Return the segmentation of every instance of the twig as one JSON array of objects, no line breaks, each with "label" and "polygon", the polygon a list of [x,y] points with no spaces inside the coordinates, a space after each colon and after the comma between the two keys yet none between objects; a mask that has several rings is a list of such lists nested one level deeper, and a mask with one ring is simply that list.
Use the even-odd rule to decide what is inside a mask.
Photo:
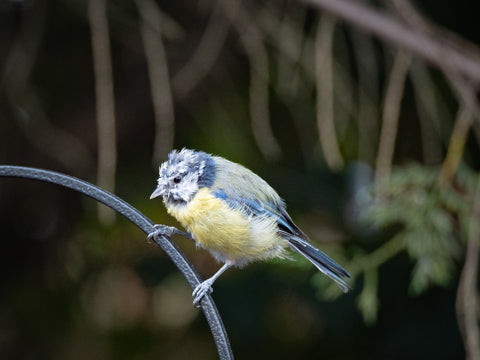
[{"label": "twig", "polygon": [[227,18],[223,15],[219,2],[225,0],[216,0],[216,4],[211,12],[209,22],[195,51],[188,61],[174,76],[172,80],[172,86],[175,96],[180,99],[184,98],[210,71],[219,55],[227,37],[230,24]]},{"label": "twig", "polygon": [[458,112],[452,132],[446,157],[442,165],[439,177],[439,182],[443,185],[451,183],[459,165],[463,154],[468,132],[473,122],[473,114],[467,106],[462,106]]},{"label": "twig", "polygon": [[370,253],[356,258],[349,265],[349,271],[353,277],[365,270],[377,268],[399,253],[405,249],[405,243],[402,237],[398,236],[395,236]]},{"label": "twig", "polygon": [[[286,99],[293,99],[297,94],[300,86],[302,86],[300,81],[301,71],[298,65],[303,54],[304,41],[307,37],[303,31],[305,25],[307,9],[303,7],[295,7],[284,16],[274,13],[272,9],[264,9],[261,15],[255,17],[257,24],[260,22],[268,22],[272,28],[262,36],[269,42],[269,36],[290,54],[286,56],[281,52],[273,58],[277,63],[277,76],[275,88],[282,97]],[[262,32],[266,31],[261,29],[260,23],[259,27]]]},{"label": "twig", "polygon": [[[445,39],[445,41],[451,48],[450,50],[452,54],[456,51],[463,51],[467,53],[480,64],[480,50],[470,43],[457,35],[435,25],[426,18],[412,6],[408,0],[392,0],[394,7],[405,20],[408,23],[412,26],[417,33],[422,33],[426,36]],[[440,69],[444,72],[446,76],[459,93],[467,107],[470,107],[473,114],[478,114],[480,110],[477,99],[475,86],[471,83],[470,79],[463,76],[460,69],[456,67],[450,60],[450,56],[447,56],[440,65]]]},{"label": "twig", "polygon": [[[271,161],[278,160],[281,155],[281,149],[274,135],[270,122],[269,98],[268,77],[268,56],[263,46],[257,47],[254,44],[244,45],[250,48],[246,51],[249,55],[250,66],[249,105],[252,129],[253,134],[257,144],[263,155],[267,159]],[[245,43],[249,41],[245,40]]]},{"label": "twig", "polygon": [[331,170],[339,170],[344,167],[344,162],[340,152],[335,128],[334,117],[334,100],[333,77],[333,38],[335,27],[335,21],[328,17],[322,15],[317,26],[317,31],[315,43],[315,58],[316,102],[316,115],[319,134],[320,142],[325,159]]},{"label": "twig", "polygon": [[[7,95],[11,95],[13,101],[14,97],[23,91],[27,84],[38,55],[38,50],[42,43],[45,27],[46,11],[47,7],[45,3],[38,2],[34,2],[32,8],[22,13],[22,26],[7,54],[4,54],[3,70],[0,80],[0,89],[4,86],[8,87]],[[12,96],[11,92],[15,93]]]},{"label": "twig", "polygon": [[357,67],[358,79],[358,159],[373,165],[377,146],[377,141],[379,130],[379,92],[378,88],[379,78],[378,65],[375,48],[371,38],[353,31],[351,34]]},{"label": "twig", "polygon": [[457,91],[461,108],[455,121],[446,157],[442,165],[439,181],[441,185],[451,182],[456,172],[462,158],[469,130],[474,125],[474,120],[479,118],[480,114],[480,109],[475,90],[469,80],[464,78],[459,75],[458,70],[447,67],[444,70],[446,76]]},{"label": "twig", "polygon": [[[352,126],[356,126],[352,120],[355,119],[358,113],[358,105],[355,91],[358,83],[356,76],[353,76],[352,69],[354,65],[352,60],[346,60],[350,58],[350,40],[344,31],[339,31],[332,41],[335,45],[332,44],[332,54],[333,76],[334,84],[333,88],[334,92],[334,120],[337,138],[337,144],[342,139],[346,139]],[[335,21],[332,17],[331,19]]]},{"label": "twig", "polygon": [[[450,56],[446,56],[439,65],[441,69],[454,88],[458,91],[459,100],[466,112],[460,111],[455,124],[447,156],[444,162],[440,176],[440,183],[447,183],[451,181],[455,173],[462,156],[468,132],[473,123],[474,117],[478,117],[480,113],[480,109],[476,95],[476,91],[470,79],[463,76],[461,70],[451,61]],[[449,45],[451,53],[463,50],[478,61],[480,62],[480,51],[476,50],[474,46],[469,46],[469,43],[445,30],[439,28],[433,24],[421,14],[406,0],[393,0],[394,7],[401,15],[418,33],[426,36],[446,39],[445,44]],[[469,111],[471,115],[467,115]]]},{"label": "twig", "polygon": [[318,141],[317,132],[312,132],[309,125],[305,126],[309,121],[305,116],[303,106],[297,101],[304,96],[309,96],[313,92],[315,75],[314,66],[314,42],[309,34],[305,34],[304,30],[307,19],[307,8],[296,6],[285,14],[274,2],[266,3],[262,6],[258,6],[249,11],[256,14],[252,19],[259,31],[265,44],[274,54],[271,61],[276,61],[274,76],[271,89],[286,108],[294,123],[295,129],[298,136],[302,152],[306,158],[311,157],[311,144]]},{"label": "twig", "polygon": [[77,173],[84,174],[90,171],[93,165],[93,158],[87,147],[79,138],[57,126],[49,119],[43,108],[37,93],[37,87],[31,85],[30,76],[35,65],[38,53],[38,49],[41,45],[45,26],[46,11],[46,4],[42,2],[33,2],[29,11],[24,11],[21,30],[6,57],[0,81],[0,88],[4,87],[4,92],[12,111],[12,115],[22,129],[25,136],[35,149],[47,155],[59,163],[65,168]]},{"label": "twig", "polygon": [[281,149],[275,137],[270,123],[269,100],[269,70],[268,55],[263,43],[262,34],[250,20],[251,17],[239,3],[235,8],[229,1],[222,0],[223,8],[233,24],[238,34],[247,54],[250,64],[250,73],[249,104],[251,121],[254,137],[259,148],[265,158],[272,161],[277,160],[281,155]]},{"label": "twig", "polygon": [[[310,92],[315,89],[317,76],[315,68],[315,51],[316,47],[315,34],[305,34],[303,22],[306,20],[300,17],[300,21],[293,21],[291,8],[284,14],[273,6],[265,6],[261,9],[255,9],[255,20],[266,41],[278,52],[278,59],[282,60],[281,64],[288,64],[293,74],[289,79],[289,92],[278,85],[277,94],[289,110],[296,124],[305,154],[310,153],[310,143],[315,140],[310,133],[306,133],[305,117],[300,115],[296,106],[295,91],[301,91],[301,96],[309,96]],[[332,57],[335,86],[333,92],[334,101],[339,103],[335,109],[335,126],[337,139],[341,139],[348,127],[349,120],[357,116],[357,103],[352,84],[356,82],[352,77],[348,66]],[[277,73],[280,77],[282,68],[288,65],[279,66]],[[297,82],[301,84],[301,88],[298,86]]]},{"label": "twig", "polygon": [[479,179],[473,203],[473,208],[469,226],[468,241],[466,251],[466,256],[464,266],[461,273],[457,293],[456,303],[457,319],[466,351],[466,360],[480,360],[480,332],[478,322],[480,317],[479,308],[477,300],[477,281],[479,265],[480,207],[480,179]]},{"label": "twig", "polygon": [[[262,33],[263,38],[278,51],[282,59],[285,59],[298,70],[302,70],[307,76],[307,78],[314,78],[314,71],[310,61],[307,67],[302,61],[305,61],[304,51],[305,47],[308,47],[307,43],[314,41],[309,41],[309,37],[305,35],[303,31],[305,19],[300,20],[303,22],[294,22],[286,16],[282,20],[282,14],[273,6],[269,7],[265,6],[260,9],[255,9],[256,14],[255,19],[258,28]],[[310,47],[313,48],[312,44]]]},{"label": "twig", "polygon": [[9,98],[13,106],[18,106],[17,110],[15,114],[18,124],[21,126],[26,137],[33,146],[39,151],[46,154],[63,166],[76,174],[90,174],[95,166],[94,156],[81,139],[67,131],[57,126],[49,119],[33,86],[26,84],[24,89],[17,89],[22,92],[13,92],[9,93]]},{"label": "twig", "polygon": [[480,50],[477,46],[458,35],[434,23],[426,17],[408,0],[390,0],[397,12],[407,24],[408,24],[417,32],[421,32],[430,37],[435,37],[443,41],[455,51],[465,52],[467,54],[477,61],[480,61]]},{"label": "twig", "polygon": [[[472,51],[466,50],[464,46],[454,48],[448,43],[440,38],[431,37],[425,34],[419,33],[411,29],[405,24],[396,19],[387,13],[379,11],[367,5],[355,1],[337,0],[304,0],[302,1],[324,11],[341,20],[366,32],[374,34],[375,36],[416,55],[423,57],[431,63],[441,68],[448,62],[453,68],[457,69],[462,76],[468,79],[477,86],[480,84],[480,63],[476,56],[472,56]],[[469,48],[476,48],[473,44]]]},{"label": "twig", "polygon": [[162,14],[156,3],[152,0],[135,0],[140,13],[141,23],[141,31],[148,68],[155,120],[155,131],[153,161],[156,166],[165,159],[167,154],[173,146],[174,138],[174,107],[170,84],[167,58],[162,37]]},{"label": "twig", "polygon": [[[99,186],[113,192],[115,187],[115,176],[117,156],[116,149],[115,113],[114,104],[113,79],[112,71],[108,23],[106,12],[106,0],[90,0],[88,6],[88,15],[91,32],[92,50],[95,79],[95,91],[96,95],[98,155],[97,174],[97,182]],[[98,206],[99,220],[104,224],[109,224],[113,222],[116,214],[111,210],[99,204]]]},{"label": "twig", "polygon": [[375,184],[376,196],[381,197],[382,193],[389,182],[397,134],[401,103],[403,96],[405,80],[407,75],[409,66],[411,61],[411,55],[400,51],[396,54],[390,75],[385,97],[379,147],[376,163]]},{"label": "twig", "polygon": [[450,115],[445,105],[437,98],[438,93],[429,71],[423,63],[415,60],[410,69],[410,77],[413,85],[417,111],[419,118],[422,140],[423,159],[426,165],[440,164],[442,157],[442,141],[446,143],[442,129],[442,119],[446,120],[446,117]]}]

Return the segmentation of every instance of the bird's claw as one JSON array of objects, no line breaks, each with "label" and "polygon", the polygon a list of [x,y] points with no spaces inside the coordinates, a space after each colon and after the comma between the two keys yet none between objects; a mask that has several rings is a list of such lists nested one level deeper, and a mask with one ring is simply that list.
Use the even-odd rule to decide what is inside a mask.
[{"label": "bird's claw", "polygon": [[154,230],[148,234],[147,238],[149,241],[154,237],[162,236],[169,237],[179,232],[179,230],[173,226],[169,226],[161,224],[157,224],[153,225]]},{"label": "bird's claw", "polygon": [[213,282],[209,279],[208,279],[198,285],[193,292],[192,295],[194,297],[193,304],[194,307],[199,308],[200,306],[200,302],[202,299],[207,293],[210,294],[214,291],[213,290],[212,286]]},{"label": "bird's claw", "polygon": [[164,236],[170,238],[174,235],[179,235],[184,237],[193,241],[195,241],[191,234],[180,230],[175,227],[161,224],[154,224],[153,226],[154,230],[149,234],[148,233],[147,240],[150,241],[153,237]]}]

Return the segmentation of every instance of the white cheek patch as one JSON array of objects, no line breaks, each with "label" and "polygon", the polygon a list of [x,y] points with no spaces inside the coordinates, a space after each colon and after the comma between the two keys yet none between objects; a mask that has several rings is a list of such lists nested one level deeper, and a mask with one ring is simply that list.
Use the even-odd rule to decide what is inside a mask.
[{"label": "white cheek patch", "polygon": [[193,173],[189,173],[184,176],[184,177],[177,190],[177,195],[184,201],[188,202],[194,195],[198,190],[198,174]]}]

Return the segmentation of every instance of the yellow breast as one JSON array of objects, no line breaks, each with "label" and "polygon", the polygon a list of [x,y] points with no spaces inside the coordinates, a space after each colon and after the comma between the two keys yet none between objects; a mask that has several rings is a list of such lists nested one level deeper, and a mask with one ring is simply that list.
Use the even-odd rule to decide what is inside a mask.
[{"label": "yellow breast", "polygon": [[199,245],[207,249],[220,261],[229,261],[238,265],[243,265],[251,261],[280,256],[287,242],[278,235],[275,221],[268,217],[250,217],[238,210],[232,208],[224,201],[212,195],[208,188],[202,188],[188,204],[179,206],[167,206],[168,212],[178,220],[193,236]]}]

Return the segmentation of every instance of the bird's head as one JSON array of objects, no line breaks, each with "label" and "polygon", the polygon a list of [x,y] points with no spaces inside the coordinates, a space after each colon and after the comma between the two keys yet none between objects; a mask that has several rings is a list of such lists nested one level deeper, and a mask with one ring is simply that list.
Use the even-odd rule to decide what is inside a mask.
[{"label": "bird's head", "polygon": [[157,187],[150,197],[152,199],[161,196],[166,204],[186,204],[192,199],[201,187],[208,186],[213,182],[215,169],[212,156],[203,152],[199,152],[185,148],[180,151],[174,150],[168,155],[168,160],[161,164],[159,168],[159,175]]}]

